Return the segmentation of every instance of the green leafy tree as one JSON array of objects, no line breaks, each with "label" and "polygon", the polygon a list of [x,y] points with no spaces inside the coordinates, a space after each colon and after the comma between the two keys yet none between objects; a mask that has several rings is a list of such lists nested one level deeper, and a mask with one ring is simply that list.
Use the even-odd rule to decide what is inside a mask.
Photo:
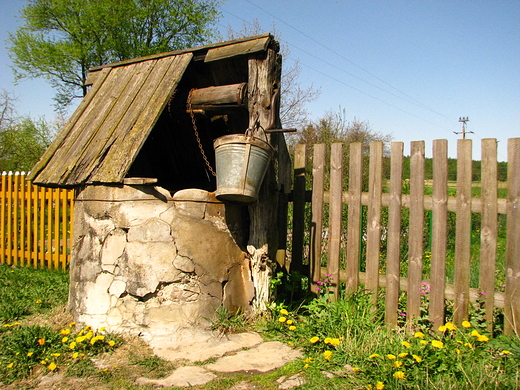
[{"label": "green leafy tree", "polygon": [[137,57],[189,47],[207,42],[214,35],[210,24],[220,16],[217,9],[218,0],[30,0],[20,14],[25,23],[9,36],[8,45],[16,78],[46,78],[57,91],[56,99],[57,107],[69,105],[73,98],[84,96],[86,92],[84,82],[90,67]]}]

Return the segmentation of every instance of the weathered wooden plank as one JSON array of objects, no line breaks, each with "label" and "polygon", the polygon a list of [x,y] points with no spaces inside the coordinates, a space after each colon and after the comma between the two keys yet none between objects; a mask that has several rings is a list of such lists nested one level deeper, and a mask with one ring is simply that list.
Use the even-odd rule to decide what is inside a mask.
[{"label": "weathered wooden plank", "polygon": [[498,181],[497,144],[496,139],[483,139],[481,145],[482,154],[481,167],[481,182],[482,186],[481,195],[483,206],[481,221],[480,275],[479,286],[483,293],[482,298],[484,304],[487,326],[489,331],[493,331],[493,324],[494,290],[496,266],[496,258],[498,227],[497,209]]},{"label": "weathered wooden plank", "polygon": [[96,72],[89,72],[86,79],[84,83],[85,86],[89,86],[94,84],[98,79],[100,75],[100,72],[98,71],[94,71]]},{"label": "weathered wooden plank", "polygon": [[349,198],[348,209],[347,240],[346,263],[347,278],[346,279],[346,294],[355,293],[359,285],[359,261],[361,245],[360,246],[361,232],[361,204],[362,182],[363,165],[362,146],[362,142],[350,143],[349,168]]},{"label": "weathered wooden plank", "polygon": [[215,105],[228,104],[243,105],[247,103],[247,83],[240,83],[228,85],[214,86],[192,90],[191,95],[191,104],[195,109],[200,105]]},{"label": "weathered wooden plank", "polygon": [[266,51],[269,45],[272,40],[272,36],[267,36],[261,38],[250,40],[244,42],[236,43],[209,49],[207,53],[204,62],[210,62],[219,60],[239,55],[244,55],[258,52],[262,51]]},{"label": "weathered wooden plank", "polygon": [[508,140],[508,204],[506,241],[506,274],[505,307],[504,311],[505,317],[505,324],[504,326],[506,335],[520,335],[520,227],[520,138],[513,138]]},{"label": "weathered wooden plank", "polygon": [[329,230],[329,249],[327,265],[328,275],[330,275],[329,280],[332,278],[331,289],[336,299],[339,297],[339,282],[340,260],[341,229],[342,211],[342,187],[343,165],[343,144],[334,142],[331,146],[330,181],[330,193]]},{"label": "weathered wooden plank", "polygon": [[72,184],[81,183],[85,181],[102,160],[106,153],[106,151],[115,141],[118,135],[123,137],[129,129],[129,125],[125,126],[123,120],[127,115],[136,118],[139,113],[136,103],[141,95],[151,94],[152,88],[143,88],[148,77],[156,65],[156,61],[147,61],[149,62],[139,63],[126,68],[127,77],[121,77],[121,84],[124,84],[122,89],[119,93],[118,97],[104,121],[100,123],[97,129],[93,129],[91,137],[83,146],[82,150],[79,151],[79,157],[67,181]]},{"label": "weathered wooden plank", "polygon": [[432,226],[432,243],[431,274],[430,278],[431,282],[430,296],[429,317],[435,329],[444,324],[445,301],[444,294],[446,277],[445,266],[446,262],[447,234],[447,197],[448,166],[447,151],[448,145],[447,140],[433,140],[433,165]]},{"label": "weathered wooden plank", "polygon": [[457,146],[457,203],[458,205],[456,219],[455,269],[454,280],[456,294],[454,304],[454,321],[459,324],[468,317],[469,303],[470,271],[471,218],[471,200],[472,192],[471,188],[472,178],[472,140],[467,139],[463,140],[459,139]]},{"label": "weathered wooden plank", "polygon": [[298,144],[295,149],[294,166],[294,180],[293,203],[293,216],[292,245],[291,270],[295,270],[301,273],[303,269],[303,253],[304,241],[305,223],[304,219],[305,209],[306,172],[306,166],[307,162],[306,153],[306,144]]},{"label": "weathered wooden plank", "polygon": [[385,321],[391,327],[397,326],[398,301],[399,297],[400,263],[401,210],[402,184],[403,152],[404,146],[403,142],[392,142],[391,147],[391,160],[389,204],[388,217],[387,256],[386,279],[386,289],[385,304],[386,308],[385,315]]},{"label": "weathered wooden plank", "polygon": [[409,218],[408,282],[407,309],[407,325],[410,326],[420,317],[420,305],[421,301],[420,286],[422,278],[423,242],[424,218],[424,164],[425,146],[424,141],[411,141],[410,182],[410,198],[411,200]]},{"label": "weathered wooden plank", "polygon": [[[167,70],[163,73],[160,67],[156,66],[148,78],[146,84],[143,88],[151,88],[153,92],[149,99],[145,101],[146,94],[139,95],[139,99],[134,104],[139,115],[136,119],[132,114],[124,118],[126,125],[131,125],[126,133],[118,135],[115,141],[109,148],[103,161],[95,172],[89,177],[88,182],[121,182],[158,119],[172,93],[177,86],[192,57],[192,53],[176,56],[170,60],[166,59],[162,64],[168,64]],[[132,107],[127,111],[133,111]]]},{"label": "weathered wooden plank", "polygon": [[316,291],[316,287],[315,283],[319,281],[321,277],[322,234],[323,230],[323,198],[324,184],[325,162],[325,144],[315,144],[313,156],[313,179],[312,202],[311,230],[310,235],[310,274],[309,279],[311,291]]},{"label": "weathered wooden plank", "polygon": [[[85,111],[91,103],[111,71],[111,68],[107,68],[100,72],[98,81],[88,92],[56,138],[46,150],[36,165],[32,169],[27,179],[36,184],[45,184],[50,183],[49,180],[51,174],[61,168],[58,158],[54,159],[53,158],[57,150],[61,148],[66,139],[77,137],[79,134],[76,128],[74,129],[79,119],[84,115]],[[48,169],[46,169],[47,165],[53,159]]]},{"label": "weathered wooden plank", "polygon": [[372,292],[372,304],[377,304],[380,255],[381,231],[381,204],[382,182],[382,166],[383,146],[383,142],[371,142],[370,147],[369,174],[369,199],[367,213],[367,234],[366,267],[367,280],[366,289]]},{"label": "weathered wooden plank", "polygon": [[129,79],[129,75],[124,71],[124,67],[113,70],[106,79],[96,95],[96,99],[91,102],[75,125],[73,129],[66,139],[63,144],[56,152],[53,159],[58,165],[56,170],[50,176],[49,181],[53,183],[58,183],[67,185],[76,183],[69,183],[68,178],[81,154],[99,127],[110,113],[111,110],[124,86]]}]

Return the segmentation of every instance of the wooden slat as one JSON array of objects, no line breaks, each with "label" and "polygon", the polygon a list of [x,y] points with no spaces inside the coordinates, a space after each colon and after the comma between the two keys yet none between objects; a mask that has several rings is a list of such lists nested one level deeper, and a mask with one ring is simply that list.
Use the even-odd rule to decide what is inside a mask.
[{"label": "wooden slat", "polygon": [[472,140],[467,139],[463,140],[459,139],[457,146],[457,202],[458,206],[456,218],[456,237],[455,260],[455,271],[454,280],[456,293],[454,305],[454,321],[459,324],[468,318],[469,302],[470,272],[471,219],[472,173]]},{"label": "wooden slat", "polygon": [[19,172],[15,172],[14,176],[13,193],[13,205],[12,226],[13,248],[12,254],[13,256],[13,265],[18,266],[20,258],[19,257],[19,212],[20,208],[19,201],[20,177]]},{"label": "wooden slat", "polygon": [[359,262],[361,246],[360,244],[361,234],[361,204],[362,182],[363,165],[362,144],[358,142],[350,144],[349,159],[349,191],[348,214],[347,237],[346,264],[347,277],[346,280],[346,294],[355,293],[359,285]]},{"label": "wooden slat", "polygon": [[482,211],[481,222],[480,273],[479,285],[483,294],[482,298],[484,305],[487,327],[490,333],[493,329],[494,285],[495,281],[497,238],[498,230],[497,207],[498,185],[497,139],[483,139],[481,145],[482,154],[481,171],[481,196],[484,206]]},{"label": "wooden slat", "polygon": [[508,211],[507,215],[506,270],[505,309],[504,311],[505,319],[504,327],[506,335],[513,335],[520,336],[520,228],[520,138],[513,138],[508,140]]},{"label": "wooden slat", "polygon": [[339,296],[340,248],[341,240],[342,201],[343,152],[343,144],[339,143],[335,143],[331,145],[330,182],[330,200],[329,223],[329,249],[327,267],[329,279],[332,279],[331,288],[336,300]]},{"label": "wooden slat", "polygon": [[146,89],[143,88],[148,77],[156,64],[155,60],[134,65],[133,69],[120,68],[125,70],[125,74],[120,77],[121,89],[117,91],[116,99],[113,106],[104,121],[99,124],[98,128],[92,130],[92,135],[89,141],[83,145],[78,154],[80,155],[68,180],[69,184],[83,183],[102,160],[105,155],[108,148],[114,143],[117,136],[123,134],[128,131],[128,126],[123,121],[124,116],[132,116],[134,122],[140,111],[134,104],[140,93],[146,94],[151,94],[152,88]]},{"label": "wooden slat", "polygon": [[7,227],[7,238],[8,236],[7,250],[6,263],[10,266],[12,263],[12,255],[13,243],[11,239],[13,235],[12,217],[13,211],[13,207],[12,203],[13,199],[13,175],[11,174],[7,176],[7,214],[8,218]]},{"label": "wooden slat", "polygon": [[210,62],[232,57],[239,55],[244,55],[267,50],[268,46],[272,39],[270,36],[264,37],[247,41],[209,49],[204,61],[206,62]]},{"label": "wooden slat", "polygon": [[323,200],[324,182],[325,160],[325,144],[315,144],[313,156],[313,179],[312,202],[311,230],[310,235],[310,274],[309,279],[311,291],[316,292],[316,287],[315,283],[319,281],[321,277],[321,267],[323,220]]},{"label": "wooden slat", "polygon": [[386,289],[385,304],[386,308],[385,315],[385,321],[391,327],[397,326],[397,320],[399,292],[400,274],[401,212],[402,184],[403,152],[404,146],[403,142],[392,142],[391,147],[390,197],[388,215],[387,257],[386,278]]},{"label": "wooden slat", "polygon": [[[87,182],[121,182],[158,119],[181,78],[192,57],[191,53],[174,57],[169,61],[161,61],[148,78],[146,84],[143,88],[152,88],[153,93],[146,102],[142,93],[135,105],[140,108],[140,114],[131,128],[124,134],[117,136],[115,142],[111,145],[97,171],[93,173]],[[168,69],[161,73],[162,64],[168,64]],[[133,110],[133,104],[129,110]]]},{"label": "wooden slat", "polygon": [[367,231],[366,270],[367,278],[366,289],[372,292],[372,301],[374,305],[377,303],[380,256],[381,232],[381,204],[382,182],[382,166],[383,146],[383,142],[371,142],[370,147],[369,174],[369,199],[367,213]]},{"label": "wooden slat", "polygon": [[49,183],[50,177],[54,172],[54,170],[59,168],[59,162],[51,165],[49,169],[45,169],[47,165],[56,152],[63,146],[63,143],[71,137],[75,139],[79,134],[78,130],[75,130],[76,123],[84,115],[85,111],[96,96],[99,89],[110,72],[112,68],[106,68],[100,74],[98,82],[92,87],[83,99],[71,117],[52,143],[46,150],[36,165],[32,169],[27,179],[30,180],[35,184],[40,183],[44,184]]},{"label": "wooden slat", "polygon": [[303,269],[303,254],[305,227],[305,200],[306,178],[306,144],[298,144],[295,149],[294,162],[294,180],[293,203],[292,253],[291,256],[291,270],[302,273]]},{"label": "wooden slat", "polygon": [[45,265],[45,211],[44,213],[45,207],[45,200],[46,188],[39,187],[38,194],[38,198],[40,201],[39,225],[38,229],[39,247],[39,268],[43,269]]},{"label": "wooden slat", "polygon": [[6,214],[7,192],[7,172],[3,171],[1,174],[0,202],[0,263],[5,263],[7,250],[6,245]]},{"label": "wooden slat", "polygon": [[433,140],[433,194],[432,198],[433,202],[432,210],[433,214],[432,219],[432,248],[430,284],[431,288],[430,293],[429,317],[435,329],[444,324],[445,300],[444,293],[446,281],[446,263],[447,241],[447,202],[448,160],[447,154],[448,144],[446,140]]},{"label": "wooden slat", "polygon": [[410,182],[410,198],[411,200],[409,218],[409,242],[408,265],[408,280],[407,311],[407,325],[410,326],[420,317],[422,271],[423,249],[424,213],[424,162],[425,148],[424,141],[411,141]]},{"label": "wooden slat", "polygon": [[60,205],[60,193],[61,189],[57,188],[52,191],[52,201],[51,206],[53,209],[54,216],[53,237],[53,246],[51,249],[53,256],[53,266],[55,270],[59,269],[59,263],[60,255],[59,257],[60,249],[60,221],[59,217]]}]

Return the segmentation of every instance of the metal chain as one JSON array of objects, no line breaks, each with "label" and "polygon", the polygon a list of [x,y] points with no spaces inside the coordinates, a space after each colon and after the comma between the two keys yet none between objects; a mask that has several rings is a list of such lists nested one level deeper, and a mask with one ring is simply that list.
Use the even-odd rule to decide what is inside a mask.
[{"label": "metal chain", "polygon": [[190,114],[196,139],[201,153],[204,160],[208,168],[212,175],[216,177],[216,174],[211,165],[204,151],[198,132],[194,114],[192,108],[191,99],[192,93],[195,89],[191,89],[188,96],[188,100],[187,102],[188,106],[188,110]]}]

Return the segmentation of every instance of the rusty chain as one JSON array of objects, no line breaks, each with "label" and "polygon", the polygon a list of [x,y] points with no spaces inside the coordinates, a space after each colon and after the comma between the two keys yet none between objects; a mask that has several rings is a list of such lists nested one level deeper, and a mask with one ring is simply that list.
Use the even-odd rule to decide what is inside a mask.
[{"label": "rusty chain", "polygon": [[199,136],[197,127],[194,114],[192,108],[191,100],[193,89],[191,89],[189,93],[187,102],[188,108],[188,110],[190,114],[196,139],[202,156],[208,168],[212,175],[216,177],[216,174],[211,165],[205,153]]}]

